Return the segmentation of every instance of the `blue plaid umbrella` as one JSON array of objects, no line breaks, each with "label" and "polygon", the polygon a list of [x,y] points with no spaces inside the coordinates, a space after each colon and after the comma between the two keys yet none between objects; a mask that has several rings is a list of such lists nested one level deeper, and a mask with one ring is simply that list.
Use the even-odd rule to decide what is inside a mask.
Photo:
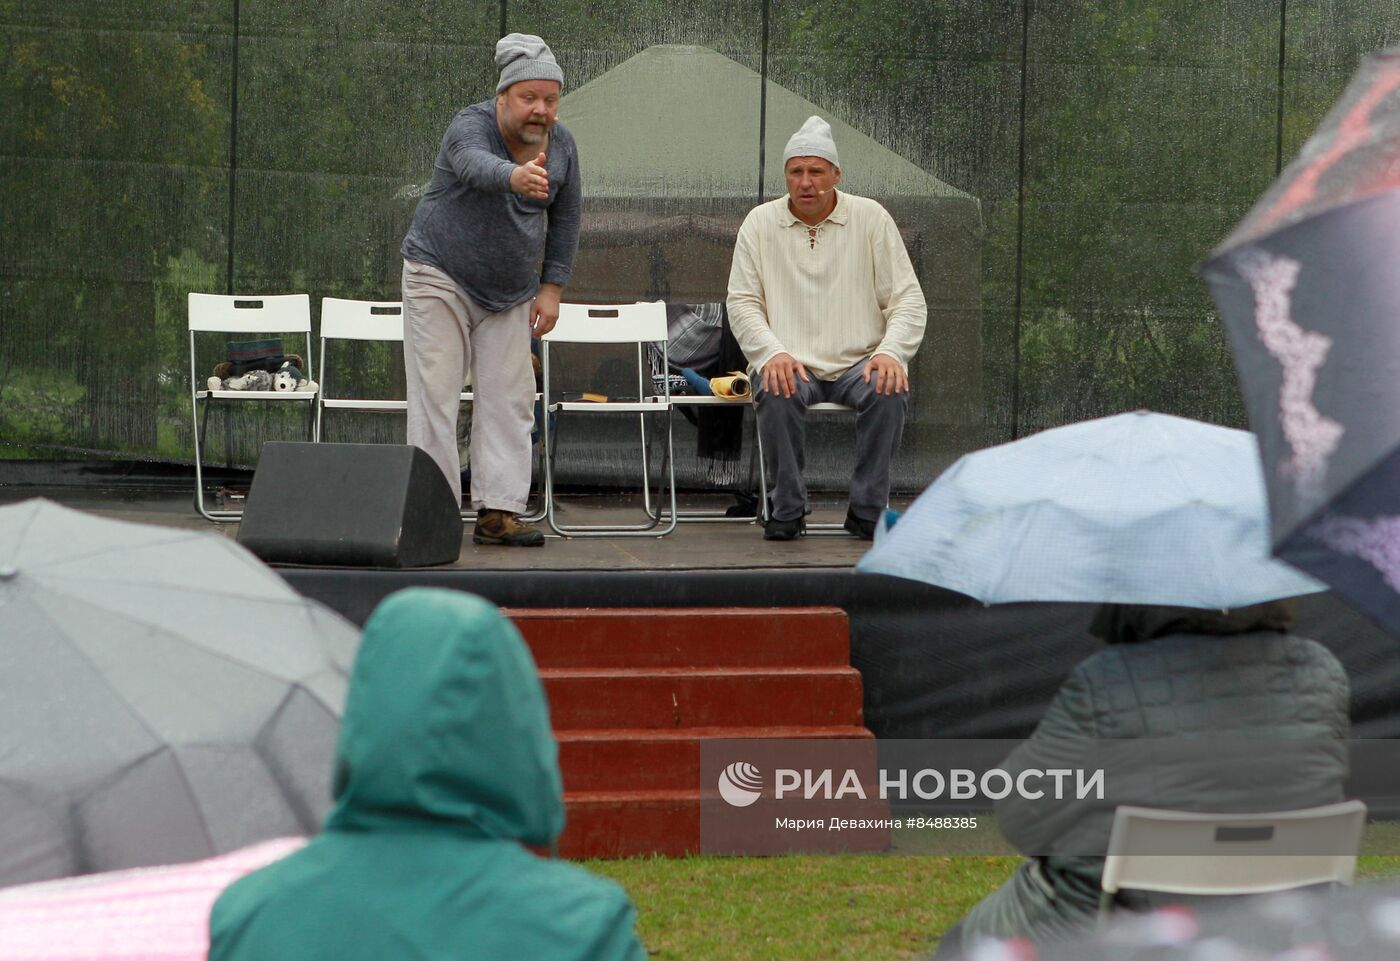
[{"label": "blue plaid umbrella", "polygon": [[1143,411],[1078,423],[963,456],[925,491],[859,562],[857,571],[893,575],[947,587],[988,603],[1024,601],[1115,602],[1225,609],[1323,590],[1324,586],[1269,556],[1268,515],[1256,441],[1250,433]]}]

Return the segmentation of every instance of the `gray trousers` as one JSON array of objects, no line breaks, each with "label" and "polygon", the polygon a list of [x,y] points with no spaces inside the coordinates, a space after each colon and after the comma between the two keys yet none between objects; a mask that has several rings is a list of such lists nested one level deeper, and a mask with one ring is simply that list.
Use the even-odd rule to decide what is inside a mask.
[{"label": "gray trousers", "polygon": [[862,520],[875,521],[888,504],[892,458],[899,445],[908,402],[908,393],[881,395],[861,377],[867,363],[863,360],[832,381],[798,381],[796,394],[787,398],[764,391],[759,378],[755,378],[756,415],[765,455],[765,466],[770,480],[773,518],[788,521],[804,515],[807,503],[807,489],[803,473],[805,462],[805,419],[808,405],[824,402],[841,403],[856,409],[856,461],[850,486],[849,511]]},{"label": "gray trousers", "polygon": [[440,467],[459,503],[462,496],[456,426],[464,383],[470,371],[474,403],[470,444],[471,476],[471,507],[523,512],[528,499],[531,470],[531,434],[534,424],[535,385],[530,348],[529,301],[500,313],[491,313],[474,301],[449,276],[430,266],[406,260],[402,276],[408,443],[422,448]]}]

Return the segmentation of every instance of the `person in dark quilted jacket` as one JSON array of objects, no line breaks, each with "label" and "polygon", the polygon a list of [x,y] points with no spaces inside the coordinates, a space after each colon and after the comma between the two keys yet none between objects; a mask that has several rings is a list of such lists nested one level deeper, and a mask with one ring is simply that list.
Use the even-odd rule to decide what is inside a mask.
[{"label": "person in dark quilted jacket", "polygon": [[944,938],[935,958],[956,957],[980,938],[1025,938],[1039,943],[1074,934],[1094,920],[1098,907],[1102,870],[1114,809],[1119,804],[1214,812],[1260,812],[1299,809],[1342,800],[1347,768],[1350,685],[1336,656],[1319,644],[1288,632],[1293,622],[1291,601],[1275,601],[1227,611],[1155,606],[1103,605],[1089,628],[1111,646],[1074,667],[1035,730],[1000,766],[1014,777],[1022,771],[1070,767],[1078,759],[1108,758],[1106,797],[1048,803],[1012,794],[995,803],[999,830],[1028,857],[1006,883],[973,908]]}]

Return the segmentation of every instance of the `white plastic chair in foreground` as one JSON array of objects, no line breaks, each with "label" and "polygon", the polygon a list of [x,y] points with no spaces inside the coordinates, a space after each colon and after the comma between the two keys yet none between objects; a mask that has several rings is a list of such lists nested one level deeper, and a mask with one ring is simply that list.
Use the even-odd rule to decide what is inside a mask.
[{"label": "white plastic chair in foreground", "polygon": [[1102,879],[1101,918],[1109,912],[1119,891],[1132,890],[1196,896],[1261,894],[1327,883],[1350,885],[1354,879],[1356,861],[1367,812],[1364,802],[1354,800],[1300,810],[1253,814],[1224,814],[1175,811],[1124,805],[1116,808]]}]

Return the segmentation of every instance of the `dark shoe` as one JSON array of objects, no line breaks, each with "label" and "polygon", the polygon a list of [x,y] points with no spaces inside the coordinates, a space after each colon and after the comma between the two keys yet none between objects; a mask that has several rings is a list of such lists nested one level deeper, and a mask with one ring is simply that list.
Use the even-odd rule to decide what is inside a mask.
[{"label": "dark shoe", "polygon": [[473,543],[481,545],[495,545],[525,547],[542,546],[544,542],[544,534],[533,527],[519,520],[518,515],[504,510],[483,509],[479,511],[473,534]]},{"label": "dark shoe", "polygon": [[766,522],[764,530],[764,540],[787,541],[794,540],[806,533],[805,515],[789,520],[779,520],[775,518],[771,518]]},{"label": "dark shoe", "polygon": [[868,521],[858,517],[849,511],[843,525],[845,530],[855,536],[864,540],[872,541],[874,537],[876,522],[872,520]]}]

